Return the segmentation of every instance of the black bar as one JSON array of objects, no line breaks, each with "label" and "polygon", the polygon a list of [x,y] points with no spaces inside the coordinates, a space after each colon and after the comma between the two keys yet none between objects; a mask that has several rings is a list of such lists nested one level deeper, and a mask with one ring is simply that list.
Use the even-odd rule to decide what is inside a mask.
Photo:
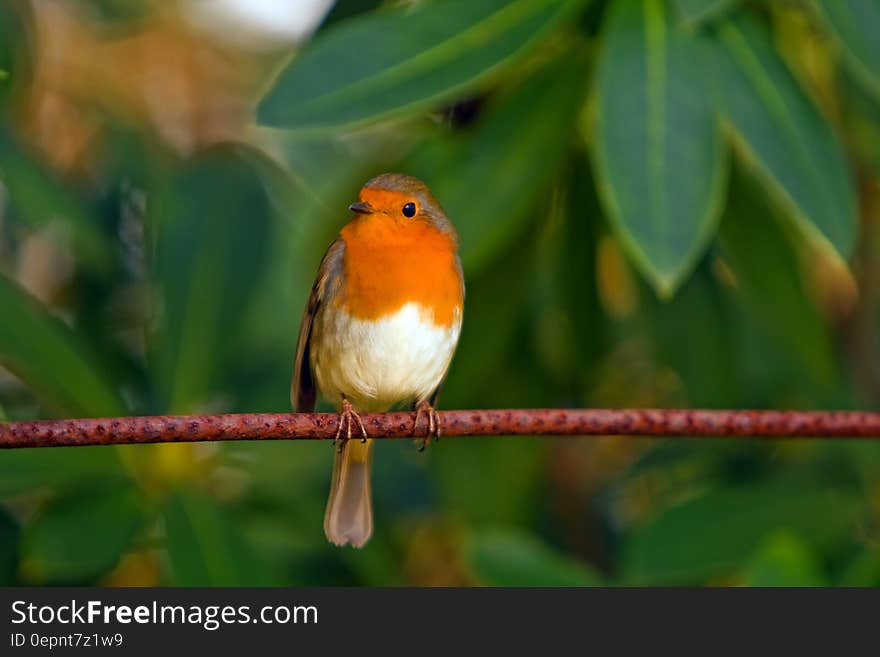
[{"label": "black bar", "polygon": [[3,624],[0,654],[94,652],[116,654],[177,654],[196,649],[201,655],[284,654],[327,655],[365,653],[418,655],[446,650],[452,654],[521,654],[525,648],[553,654],[589,654],[594,651],[645,650],[694,648],[704,653],[737,647],[750,653],[776,644],[787,653],[800,646],[814,649],[825,644],[837,653],[843,648],[877,647],[876,620],[880,611],[880,589],[329,589],[9,588],[0,589]]}]

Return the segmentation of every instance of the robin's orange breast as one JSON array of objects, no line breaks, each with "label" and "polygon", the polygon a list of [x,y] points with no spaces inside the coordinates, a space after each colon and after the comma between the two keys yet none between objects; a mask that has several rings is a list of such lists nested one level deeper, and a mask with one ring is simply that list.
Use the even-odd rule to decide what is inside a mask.
[{"label": "robin's orange breast", "polygon": [[363,217],[347,225],[340,233],[345,243],[342,284],[334,303],[355,319],[374,320],[393,314],[409,303],[415,304],[430,315],[429,320],[438,327],[449,328],[460,318],[463,301],[463,285],[456,255],[456,245],[454,237],[425,221],[401,222],[387,215],[377,214]]}]

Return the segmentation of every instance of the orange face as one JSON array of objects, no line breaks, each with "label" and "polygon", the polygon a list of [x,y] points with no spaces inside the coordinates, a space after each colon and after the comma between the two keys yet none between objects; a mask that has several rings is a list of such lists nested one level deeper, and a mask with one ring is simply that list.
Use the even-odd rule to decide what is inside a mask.
[{"label": "orange face", "polygon": [[340,232],[345,244],[344,283],[336,302],[353,317],[373,320],[394,313],[407,303],[414,302],[425,308],[426,318],[443,327],[451,326],[463,302],[463,288],[456,258],[457,244],[454,235],[441,229],[423,213],[416,196],[397,191],[367,188],[360,192],[360,203],[353,206],[357,216]]},{"label": "orange face", "polygon": [[369,188],[363,188],[359,195],[359,201],[368,205],[375,214],[383,214],[398,219],[403,222],[410,221],[421,212],[419,201],[415,196],[400,192]]}]

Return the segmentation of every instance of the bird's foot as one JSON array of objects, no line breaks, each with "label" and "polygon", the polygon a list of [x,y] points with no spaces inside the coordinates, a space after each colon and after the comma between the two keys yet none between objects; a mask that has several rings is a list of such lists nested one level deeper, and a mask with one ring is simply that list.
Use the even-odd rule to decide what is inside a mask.
[{"label": "bird's foot", "polygon": [[360,431],[362,442],[367,442],[368,436],[364,424],[360,417],[348,400],[344,399],[342,403],[342,409],[339,414],[338,426],[335,438],[335,444],[338,452],[342,452],[345,443],[352,438],[353,430],[353,423],[356,423]]},{"label": "bird's foot", "polygon": [[[430,442],[432,438],[437,442],[441,434],[441,427],[439,414],[427,400],[423,400],[418,402],[415,408],[416,413],[413,428],[413,435],[419,445],[419,451],[423,451]],[[416,434],[422,414],[426,414],[428,419],[428,428],[424,437],[416,437]]]}]

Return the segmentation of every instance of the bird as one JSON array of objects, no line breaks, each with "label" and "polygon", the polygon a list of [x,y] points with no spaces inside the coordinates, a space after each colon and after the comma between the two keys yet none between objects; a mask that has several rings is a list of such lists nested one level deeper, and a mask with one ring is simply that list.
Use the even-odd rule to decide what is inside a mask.
[{"label": "bird", "polygon": [[369,180],[349,207],[352,217],[328,248],[320,264],[305,309],[299,331],[291,387],[291,401],[295,412],[313,412],[318,394],[336,406],[339,418],[330,492],[324,519],[324,531],[331,544],[364,547],[373,532],[373,518],[370,481],[373,445],[359,413],[385,412],[401,404],[409,404],[414,412],[413,437],[423,416],[429,421],[420,449],[442,433],[435,405],[458,343],[462,325],[465,291],[457,232],[439,202],[421,179],[398,173],[385,173]]}]

